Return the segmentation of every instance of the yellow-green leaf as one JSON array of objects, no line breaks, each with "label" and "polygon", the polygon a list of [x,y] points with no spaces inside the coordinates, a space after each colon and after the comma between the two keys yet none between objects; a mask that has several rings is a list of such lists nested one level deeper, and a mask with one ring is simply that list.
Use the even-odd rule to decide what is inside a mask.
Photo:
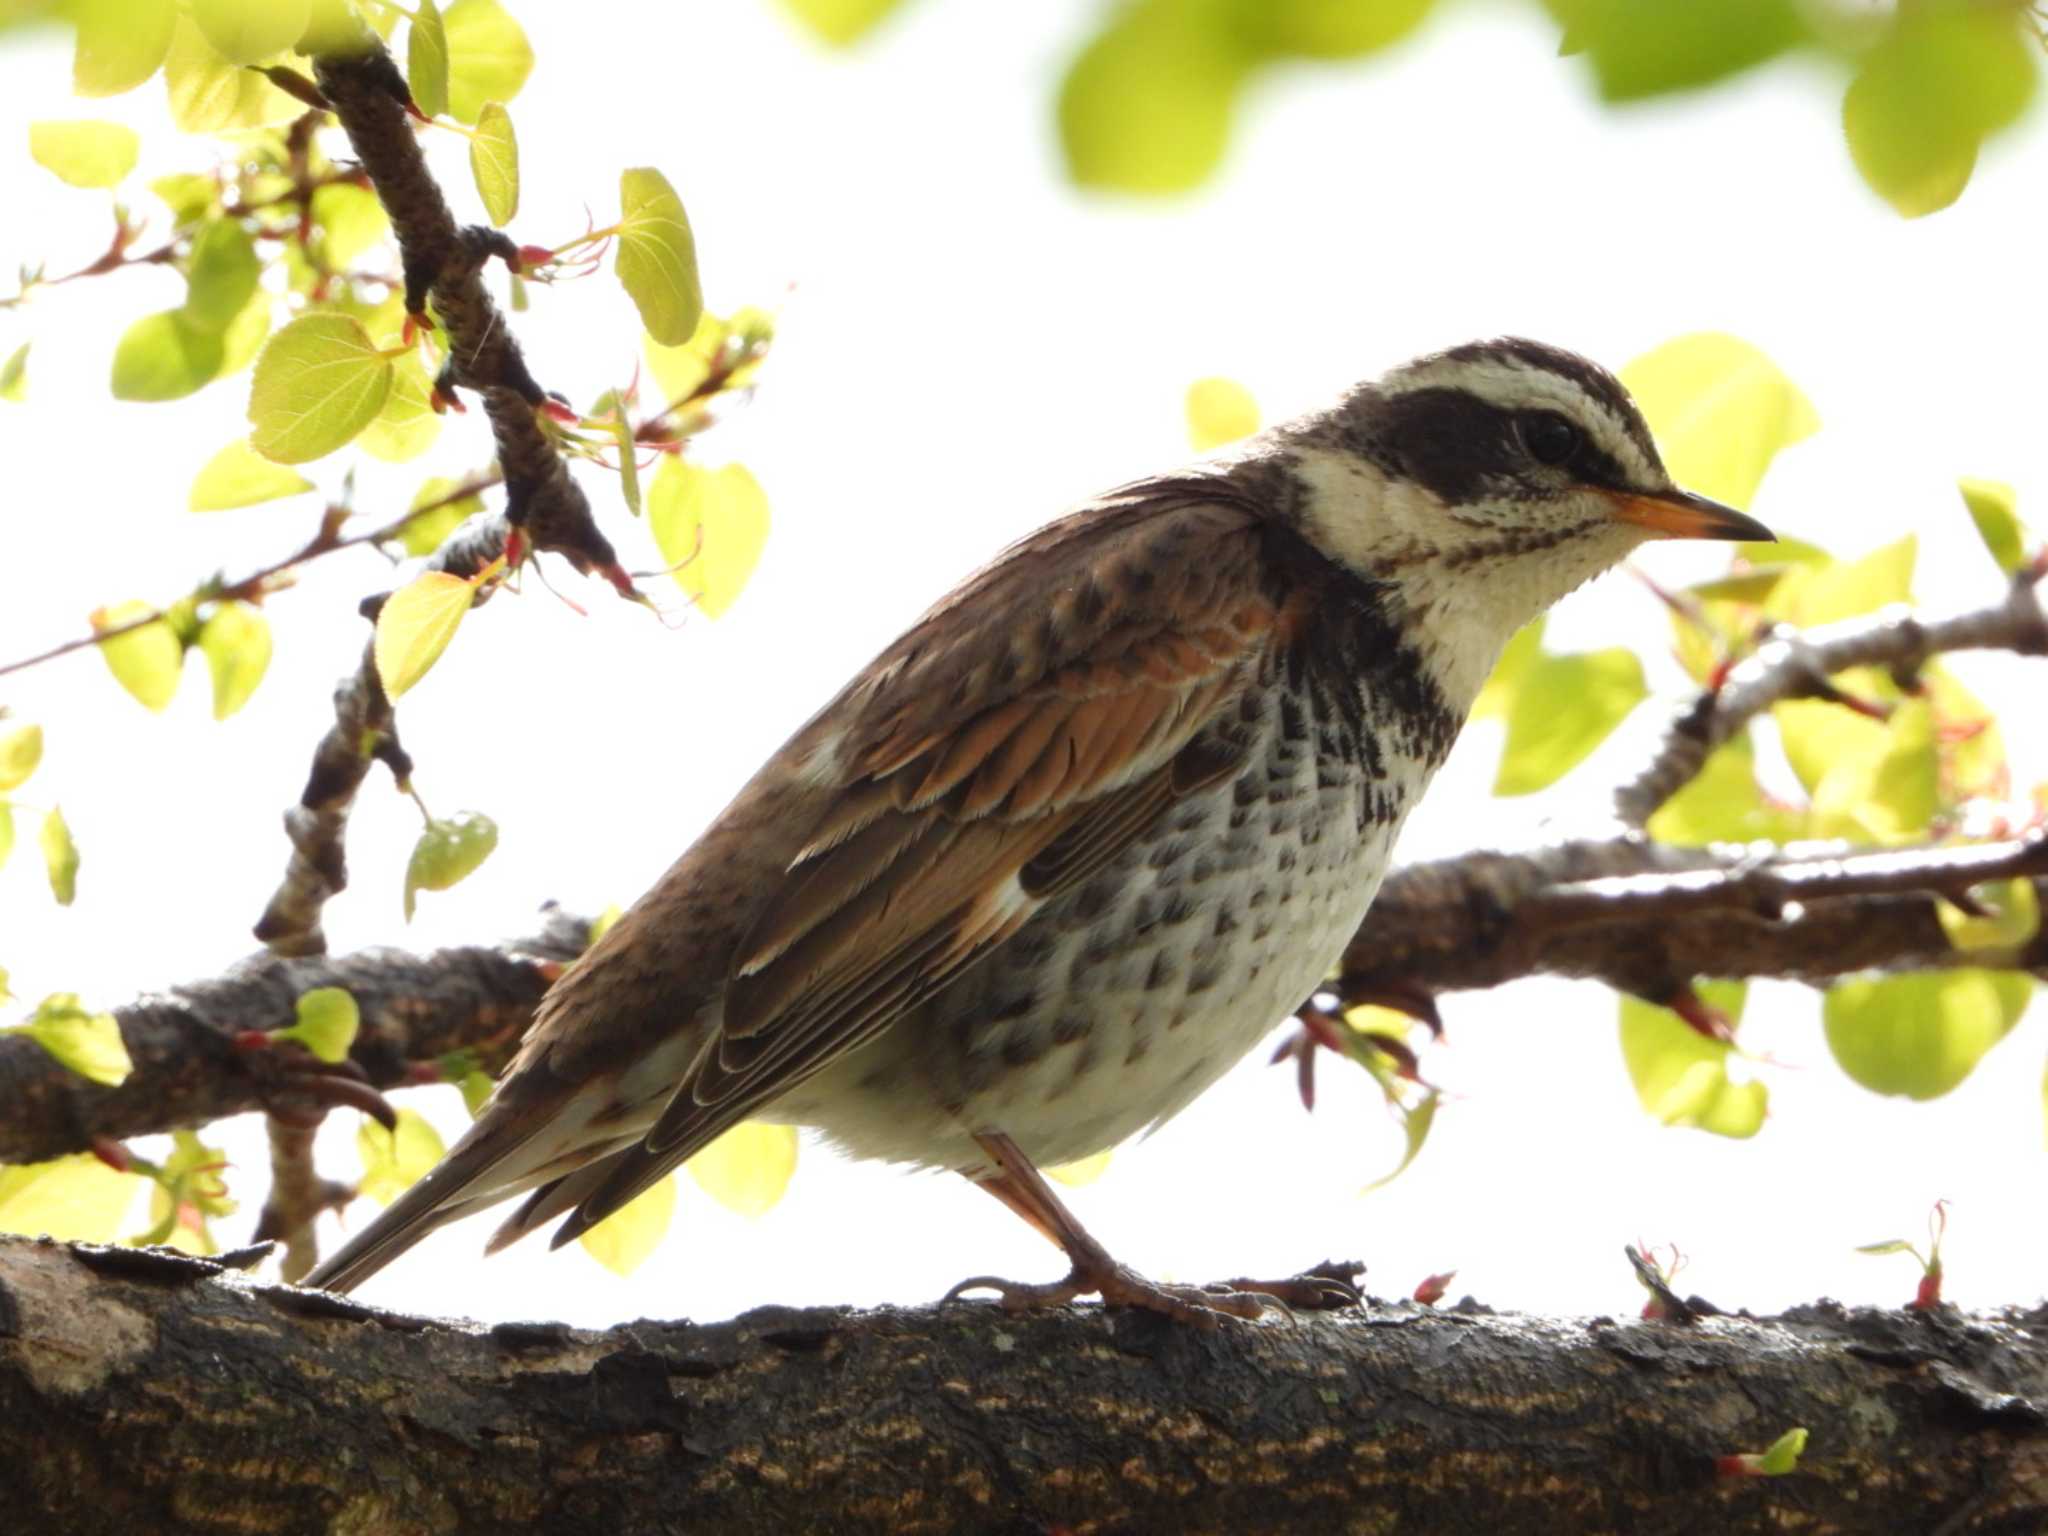
[{"label": "yellow-green leaf", "polygon": [[150,1199],[151,1228],[130,1242],[164,1244],[205,1256],[219,1251],[211,1231],[210,1218],[234,1213],[237,1204],[229,1197],[221,1173],[226,1161],[222,1149],[205,1144],[193,1130],[183,1129],[173,1132],[173,1151],[157,1171]]},{"label": "yellow-green leaf", "polygon": [[1808,29],[1796,0],[1685,0],[1679,4],[1644,4],[1637,0],[1550,0],[1550,9],[1565,23],[1572,41],[1590,60],[1602,98],[1614,103],[1706,85],[1766,61],[1805,40]]},{"label": "yellow-green leaf", "polygon": [[729,329],[721,318],[703,311],[691,336],[679,345],[665,346],[650,336],[644,337],[644,350],[660,391],[662,404],[668,405],[690,397],[705,383],[726,341]]},{"label": "yellow-green leaf", "polygon": [[747,1218],[759,1218],[780,1201],[794,1172],[798,1154],[798,1137],[795,1127],[747,1120],[713,1141],[685,1164],[694,1180],[721,1205]]},{"label": "yellow-green leaf", "polygon": [[703,312],[701,288],[692,230],[680,198],[660,171],[645,166],[622,171],[620,187],[622,214],[617,237],[616,274],[637,308],[646,331],[656,342],[674,347],[691,339]]},{"label": "yellow-green leaf", "polygon": [[1775,587],[1764,606],[1768,617],[1784,619],[1803,629],[1873,612],[1888,605],[1911,602],[1911,584],[1917,557],[1917,536],[1909,534],[1856,560],[1803,565]]},{"label": "yellow-green leaf", "polygon": [[[1828,990],[1822,1006],[1826,1037],[1837,1062],[1852,1079],[1875,1092],[1923,1100],[1944,1095],[1965,1079],[1985,1053],[2009,1031],[2027,1004],[2027,990],[2002,987],[1990,972],[1965,969],[1843,981]],[[2028,977],[2009,978],[2026,984]]]},{"label": "yellow-green leaf", "polygon": [[386,1206],[441,1160],[445,1147],[438,1133],[430,1123],[410,1108],[396,1111],[396,1132],[388,1131],[365,1115],[357,1131],[357,1148],[363,1170],[357,1193]]},{"label": "yellow-green leaf", "polygon": [[808,27],[813,34],[828,44],[839,47],[848,46],[863,37],[901,4],[901,0],[782,0],[784,7]]},{"label": "yellow-green leaf", "polygon": [[418,0],[407,41],[407,80],[417,108],[428,117],[437,117],[448,110],[450,68],[447,35],[436,0]]},{"label": "yellow-green leaf", "polygon": [[313,489],[312,483],[290,468],[279,465],[257,454],[246,439],[238,439],[218,451],[195,477],[188,495],[188,509],[194,512],[211,512],[238,508],[298,494]]},{"label": "yellow-green leaf", "polygon": [[259,287],[247,304],[221,335],[222,357],[217,377],[225,377],[249,365],[260,351],[270,331],[273,306],[272,296]]},{"label": "yellow-green leaf", "polygon": [[1470,714],[1471,719],[1505,717],[1519,688],[1531,669],[1541,657],[1545,617],[1540,615],[1516,632],[1509,640],[1501,656],[1476,698]]},{"label": "yellow-green leaf", "polygon": [[2017,949],[2029,943],[2040,930],[2040,908],[2033,884],[2029,879],[2017,878],[1976,888],[1972,895],[1985,910],[1985,915],[1972,915],[1946,901],[1937,902],[1937,915],[1951,943],[1959,950]]},{"label": "yellow-green leaf", "polygon": [[348,269],[356,259],[388,235],[390,228],[389,217],[375,193],[366,187],[347,183],[335,183],[316,189],[311,199],[316,255],[326,269],[339,272]]},{"label": "yellow-green leaf", "polygon": [[2036,45],[2027,37],[2022,16],[2013,10],[1952,3],[1937,3],[1899,8],[1885,37],[1866,53],[1843,99],[1842,120],[1851,156],[1867,184],[1905,217],[1920,217],[1952,204],[1968,183],[1983,139],[2015,122],[2033,96],[2037,77]]},{"label": "yellow-green leaf", "polygon": [[2017,514],[2017,493],[2010,484],[1985,479],[1965,478],[1959,481],[1959,488],[1973,522],[1984,545],[2001,570],[2009,575],[2017,572],[2026,561],[2024,528]]},{"label": "yellow-green leaf", "polygon": [[479,1069],[464,1074],[456,1081],[466,1109],[472,1118],[476,1117],[489,1099],[495,1085],[488,1074]]},{"label": "yellow-green leaf", "polygon": [[73,64],[74,91],[80,96],[97,97],[123,93],[147,81],[164,62],[178,16],[175,0],[74,0],[69,9],[78,26]]},{"label": "yellow-green leaf", "polygon": [[191,15],[212,46],[226,58],[240,65],[257,64],[291,48],[306,29],[310,18],[310,0],[189,0]]},{"label": "yellow-green leaf", "polygon": [[374,7],[377,21],[369,25],[351,0],[311,0],[307,24],[296,43],[294,51],[308,56],[321,55],[356,57],[373,46],[378,34],[388,36],[397,19],[396,10],[383,6]]},{"label": "yellow-green leaf", "polygon": [[[1620,1039],[1625,1064],[1643,1109],[1665,1125],[1691,1127],[1738,1140],[1755,1135],[1763,1123],[1768,1107],[1768,1087],[1759,1081],[1731,1082],[1726,1072],[1733,1048],[1727,1043],[1704,1036],[1671,1011],[1625,995],[1620,998]],[[1706,982],[1697,989],[1703,1001],[1724,1013],[1732,1024],[1739,1021],[1747,992],[1743,983]]]},{"label": "yellow-green leaf", "polygon": [[444,477],[434,477],[422,484],[410,503],[413,510],[439,504],[407,522],[399,534],[400,541],[408,554],[419,557],[432,554],[463,521],[481,509],[481,497],[473,494],[447,500],[462,482]]},{"label": "yellow-green leaf", "polygon": [[470,140],[470,164],[472,176],[491,223],[505,226],[516,214],[519,198],[518,149],[511,119],[502,104],[492,100],[483,106]]},{"label": "yellow-green leaf", "polygon": [[[1788,703],[1776,711],[1789,758],[1797,769],[1822,768],[1812,791],[1811,834],[1896,845],[1921,839],[1940,808],[1939,759],[1931,707],[1920,699],[1899,703],[1886,723],[1867,721],[1836,705],[1818,705],[1838,717],[1823,722]],[[1816,742],[1839,743],[1832,752]],[[1858,724],[1845,726],[1841,716]],[[1875,726],[1873,735],[1860,727]]]},{"label": "yellow-green leaf", "polygon": [[1808,1442],[1809,1432],[1805,1427],[1794,1427],[1776,1439],[1768,1449],[1756,1457],[1754,1471],[1762,1476],[1782,1476],[1795,1471]]},{"label": "yellow-green leaf", "polygon": [[1696,777],[1654,813],[1645,828],[1655,841],[1680,846],[1702,846],[1717,842],[1787,841],[1803,834],[1805,818],[1802,812],[1767,801],[1755,775],[1753,744],[1747,730],[1712,752]]},{"label": "yellow-green leaf", "polygon": [[512,101],[533,69],[534,55],[522,27],[496,0],[458,0],[444,12],[443,21],[448,60],[448,111],[463,123],[475,123],[487,101]]},{"label": "yellow-green leaf", "polygon": [[404,914],[408,923],[414,915],[417,893],[421,890],[442,891],[454,886],[480,866],[496,847],[499,833],[494,821],[481,813],[461,812],[451,818],[431,820],[416,843],[408,863],[404,895]]},{"label": "yellow-green leaf", "polygon": [[[159,618],[98,641],[101,654],[113,676],[137,701],[153,711],[162,712],[174,698],[182,671],[183,645],[169,623]],[[90,620],[95,631],[104,633],[154,611],[150,605],[134,600],[93,612]]]},{"label": "yellow-green leaf", "polygon": [[428,571],[388,596],[377,616],[374,638],[374,659],[386,695],[395,701],[420,680],[443,654],[474,600],[475,588],[467,581],[443,571]]},{"label": "yellow-green leaf", "polygon": [[80,855],[60,808],[54,806],[43,818],[39,840],[53,897],[60,906],[69,906],[75,898],[77,876],[81,862]]},{"label": "yellow-green leaf", "polygon": [[1260,414],[1255,399],[1243,385],[1228,378],[1210,377],[1195,381],[1188,389],[1185,407],[1190,442],[1196,452],[1205,453],[1255,433],[1260,425]]},{"label": "yellow-green leaf", "polygon": [[1237,96],[1253,62],[1221,10],[1170,0],[1138,0],[1121,8],[1072,63],[1060,87],[1057,118],[1070,177],[1084,187],[1140,194],[1179,193],[1197,187],[1219,167],[1228,143]]},{"label": "yellow-green leaf", "polygon": [[30,1022],[15,1032],[25,1032],[64,1067],[91,1081],[107,1086],[119,1086],[133,1069],[116,1017],[108,1013],[92,1014],[83,1008],[76,994],[53,994],[40,1004]]},{"label": "yellow-green leaf", "polygon": [[252,441],[258,451],[281,464],[314,460],[348,443],[379,414],[393,385],[393,361],[379,352],[360,323],[348,315],[326,312],[301,316],[272,337],[257,360],[247,414],[253,426]]},{"label": "yellow-green leaf", "polygon": [[[9,802],[0,799],[0,867],[4,867],[12,851],[15,840],[15,829],[13,807]],[[0,967],[0,1001],[12,995],[6,989],[6,971]]]},{"label": "yellow-green leaf", "polygon": [[221,219],[210,222],[195,236],[188,264],[188,292],[183,313],[194,325],[206,330],[223,333],[246,309],[257,288],[262,269],[249,235],[235,219]]},{"label": "yellow-green leaf", "polygon": [[1529,793],[1552,784],[1591,753],[1647,693],[1640,660],[1630,649],[1618,647],[1595,652],[1540,656],[1527,670],[1508,710],[1506,738],[1493,792],[1505,796]]},{"label": "yellow-green leaf", "polygon": [[139,151],[139,137],[132,129],[120,124],[88,120],[32,122],[29,129],[30,154],[35,161],[72,186],[89,189],[115,187],[133,170]]},{"label": "yellow-green leaf", "polygon": [[110,385],[116,399],[140,402],[158,402],[182,398],[198,390],[221,371],[226,357],[221,333],[196,323],[181,309],[146,315],[127,326],[117,344],[112,362]]},{"label": "yellow-green leaf", "polygon": [[181,172],[158,177],[148,183],[150,191],[164,203],[178,229],[186,229],[218,213],[221,203],[221,183],[215,176],[196,172]]},{"label": "yellow-green leaf", "polygon": [[362,432],[358,442],[363,451],[385,462],[404,462],[424,452],[437,440],[443,420],[432,408],[432,381],[416,352],[408,352],[394,361],[392,386],[379,413]]},{"label": "yellow-green leaf", "polygon": [[1741,508],[1747,508],[1775,454],[1817,431],[1820,421],[1810,402],[1760,350],[1731,335],[1703,331],[1670,341],[1630,363],[1620,374],[1649,422],[1668,470],[1678,484]]},{"label": "yellow-green leaf", "polygon": [[2004,798],[2010,790],[2010,774],[2003,734],[1993,710],[1963,685],[1937,659],[1922,667],[1919,680],[1934,712],[1937,727],[1942,780],[1946,799],[1958,802],[1981,796]]},{"label": "yellow-green leaf", "polygon": [[106,1242],[115,1237],[134,1200],[141,1176],[115,1170],[87,1151],[41,1163],[0,1167],[0,1231],[72,1241]]},{"label": "yellow-green leaf", "polygon": [[1437,0],[1376,0],[1362,4],[1355,0],[1263,0],[1242,10],[1242,18],[1256,46],[1271,52],[1320,59],[1349,59],[1383,48],[1413,33],[1434,7]]},{"label": "yellow-green leaf", "polygon": [[1419,1154],[1433,1126],[1434,1116],[1440,1104],[1441,1094],[1437,1089],[1430,1089],[1413,1105],[1402,1110],[1404,1130],[1404,1154],[1394,1169],[1363,1187],[1360,1194],[1369,1193],[1390,1183],[1408,1168]]},{"label": "yellow-green leaf", "polygon": [[296,1041],[321,1061],[336,1065],[347,1058],[360,1024],[359,1008],[351,994],[339,986],[308,989],[295,1000],[296,1023],[276,1033],[276,1038]]},{"label": "yellow-green leaf", "polygon": [[30,723],[11,727],[0,727],[0,792],[9,791],[19,787],[33,774],[41,760],[44,742],[41,724]]},{"label": "yellow-green leaf", "polygon": [[657,1248],[670,1227],[676,1198],[675,1178],[671,1174],[660,1180],[601,1222],[582,1233],[578,1240],[584,1251],[613,1273],[626,1277],[639,1267]]},{"label": "yellow-green leaf", "polygon": [[31,346],[30,342],[24,341],[16,347],[0,365],[0,400],[19,403],[26,398],[26,364]]},{"label": "yellow-green leaf", "polygon": [[1095,1182],[1106,1170],[1112,1160],[1113,1150],[1107,1149],[1075,1162],[1044,1168],[1046,1176],[1068,1187],[1081,1187]]},{"label": "yellow-green leaf", "polygon": [[711,471],[674,455],[666,457],[647,488],[646,505],[650,529],[677,582],[706,616],[716,620],[731,606],[756,566],[769,529],[769,509],[764,492],[747,468],[733,463]]},{"label": "yellow-green leaf", "polygon": [[179,18],[162,65],[173,122],[185,133],[211,133],[262,126],[304,112],[304,106],[276,87],[258,71],[244,68],[219,52],[191,18]]},{"label": "yellow-green leaf", "polygon": [[240,710],[261,682],[272,656],[272,639],[269,624],[259,609],[241,601],[219,604],[200,628],[197,643],[208,664],[212,686],[214,719],[225,720]]}]

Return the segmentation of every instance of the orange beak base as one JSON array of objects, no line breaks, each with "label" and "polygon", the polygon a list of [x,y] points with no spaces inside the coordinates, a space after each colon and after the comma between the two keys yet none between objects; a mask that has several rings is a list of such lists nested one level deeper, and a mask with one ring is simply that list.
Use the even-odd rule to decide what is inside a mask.
[{"label": "orange beak base", "polygon": [[1756,519],[1725,505],[1693,493],[1675,489],[1665,494],[1610,493],[1616,519],[1648,529],[1665,538],[1775,541],[1775,535]]}]

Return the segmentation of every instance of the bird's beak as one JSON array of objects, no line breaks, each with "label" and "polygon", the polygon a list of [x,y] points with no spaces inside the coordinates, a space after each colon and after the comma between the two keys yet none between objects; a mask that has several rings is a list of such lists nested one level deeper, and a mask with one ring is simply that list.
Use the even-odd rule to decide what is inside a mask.
[{"label": "bird's beak", "polygon": [[1703,496],[1675,488],[1668,491],[1652,493],[1608,492],[1616,519],[1648,529],[1660,537],[1690,539],[1713,539],[1775,542],[1775,535],[1755,518]]}]

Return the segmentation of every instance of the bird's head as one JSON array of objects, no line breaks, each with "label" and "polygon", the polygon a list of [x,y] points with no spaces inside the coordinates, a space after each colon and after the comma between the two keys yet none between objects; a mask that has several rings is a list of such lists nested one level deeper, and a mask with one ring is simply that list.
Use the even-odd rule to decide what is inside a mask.
[{"label": "bird's head", "polygon": [[1336,407],[1277,428],[1270,442],[1303,491],[1294,508],[1298,530],[1327,556],[1373,580],[1396,584],[1411,611],[1446,641],[1490,659],[1507,637],[1562,596],[1652,538],[1770,539],[1769,530],[1743,513],[1678,487],[1665,470],[1642,414],[1614,375],[1574,353],[1532,341],[1502,337],[1419,358],[1351,391]]}]

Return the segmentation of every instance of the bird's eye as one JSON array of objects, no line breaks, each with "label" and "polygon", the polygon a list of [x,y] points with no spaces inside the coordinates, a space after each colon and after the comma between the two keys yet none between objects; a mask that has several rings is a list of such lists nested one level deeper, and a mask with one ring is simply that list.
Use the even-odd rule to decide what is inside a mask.
[{"label": "bird's eye", "polygon": [[1521,417],[1518,423],[1519,436],[1530,456],[1542,464],[1555,466],[1564,464],[1572,458],[1579,448],[1581,439],[1579,429],[1564,417],[1553,412],[1534,412]]}]

